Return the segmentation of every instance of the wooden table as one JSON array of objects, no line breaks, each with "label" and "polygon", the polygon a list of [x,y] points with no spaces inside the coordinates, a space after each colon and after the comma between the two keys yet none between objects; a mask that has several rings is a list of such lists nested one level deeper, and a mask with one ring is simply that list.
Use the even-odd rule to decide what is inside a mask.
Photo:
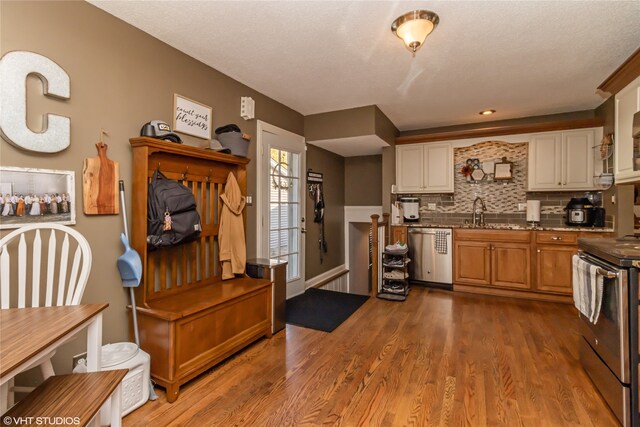
[{"label": "wooden table", "polygon": [[8,381],[43,357],[52,352],[70,339],[81,330],[87,327],[87,371],[92,372],[100,370],[102,338],[102,312],[108,305],[108,303],[83,305],[51,307],[17,308],[0,310],[0,386],[7,387]]}]

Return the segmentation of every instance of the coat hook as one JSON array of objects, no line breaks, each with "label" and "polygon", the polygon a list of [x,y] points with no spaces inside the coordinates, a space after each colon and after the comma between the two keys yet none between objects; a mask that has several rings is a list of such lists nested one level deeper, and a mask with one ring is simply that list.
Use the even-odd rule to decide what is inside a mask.
[{"label": "coat hook", "polygon": [[157,170],[160,171],[160,162],[158,162],[157,166]]},{"label": "coat hook", "polygon": [[208,183],[211,181],[211,177],[212,169],[209,169],[209,173],[206,177],[205,181]]},{"label": "coat hook", "polygon": [[182,175],[182,180],[186,180],[189,169],[188,165]]}]

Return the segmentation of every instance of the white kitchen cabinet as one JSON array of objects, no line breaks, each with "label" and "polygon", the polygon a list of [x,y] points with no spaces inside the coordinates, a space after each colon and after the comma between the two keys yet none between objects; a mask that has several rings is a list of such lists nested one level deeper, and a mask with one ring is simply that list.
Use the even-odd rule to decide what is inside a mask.
[{"label": "white kitchen cabinet", "polygon": [[614,171],[616,184],[636,182],[640,181],[640,170],[634,170],[633,140],[632,135],[632,127],[633,117],[636,112],[640,111],[640,76],[615,95],[615,124],[614,163]]},{"label": "white kitchen cabinet", "polygon": [[560,132],[549,132],[532,135],[529,144],[528,169],[528,191],[557,191],[586,190],[595,189],[594,182],[594,176],[601,171],[601,165],[595,162],[595,146],[602,136],[602,128],[591,128]]},{"label": "white kitchen cabinet", "polygon": [[449,143],[426,143],[424,144],[416,144],[400,145],[396,147],[396,187],[398,193],[450,193],[454,192],[453,157],[453,146]]},{"label": "white kitchen cabinet", "polygon": [[550,133],[533,135],[529,143],[529,171],[528,184],[529,190],[555,190],[562,185],[562,135],[559,133]]},{"label": "white kitchen cabinet", "polygon": [[423,155],[423,144],[410,144],[408,145],[401,145],[396,147],[396,187],[398,192],[421,192],[423,188]]}]

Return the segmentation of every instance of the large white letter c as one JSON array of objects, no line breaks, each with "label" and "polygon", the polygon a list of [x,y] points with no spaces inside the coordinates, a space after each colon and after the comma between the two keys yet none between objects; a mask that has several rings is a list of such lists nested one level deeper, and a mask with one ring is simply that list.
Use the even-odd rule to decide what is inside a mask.
[{"label": "large white letter c", "polygon": [[43,126],[43,132],[37,133],[30,130],[26,123],[26,79],[29,74],[36,74],[42,81],[45,95],[53,96],[65,99],[70,98],[70,80],[68,74],[57,64],[45,56],[30,52],[20,51],[15,51],[5,54],[0,61],[0,132],[9,142],[18,147],[33,151],[51,153],[62,151],[70,145],[70,118],[51,114],[46,114]]}]

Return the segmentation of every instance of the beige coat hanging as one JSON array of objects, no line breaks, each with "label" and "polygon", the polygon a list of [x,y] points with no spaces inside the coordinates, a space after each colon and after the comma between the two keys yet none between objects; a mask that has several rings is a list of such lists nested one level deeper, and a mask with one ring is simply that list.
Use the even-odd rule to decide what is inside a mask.
[{"label": "beige coat hanging", "polygon": [[220,223],[219,236],[220,260],[222,264],[222,280],[233,279],[235,274],[244,274],[246,262],[246,246],[244,226],[244,221],[242,213],[245,206],[245,197],[242,195],[235,176],[230,172],[227,179],[224,192],[220,197],[223,203]]}]

